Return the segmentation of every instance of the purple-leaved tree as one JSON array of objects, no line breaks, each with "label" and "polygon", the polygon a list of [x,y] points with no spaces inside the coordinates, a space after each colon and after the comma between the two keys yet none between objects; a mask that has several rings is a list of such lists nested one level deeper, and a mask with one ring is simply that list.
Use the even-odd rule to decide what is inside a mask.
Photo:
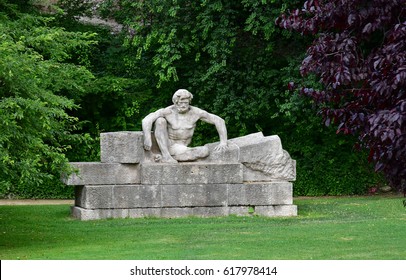
[{"label": "purple-leaved tree", "polygon": [[369,160],[375,162],[375,170],[384,172],[392,186],[405,191],[406,173],[406,9],[406,0],[311,0],[304,3],[303,8],[287,12],[276,19],[276,24],[285,29],[296,31],[314,36],[313,44],[308,48],[300,69],[302,76],[312,73],[319,76],[322,90],[302,87],[301,92],[310,97],[320,106],[326,125],[334,124],[338,126],[337,133],[354,134],[359,137],[359,145],[370,149]]}]

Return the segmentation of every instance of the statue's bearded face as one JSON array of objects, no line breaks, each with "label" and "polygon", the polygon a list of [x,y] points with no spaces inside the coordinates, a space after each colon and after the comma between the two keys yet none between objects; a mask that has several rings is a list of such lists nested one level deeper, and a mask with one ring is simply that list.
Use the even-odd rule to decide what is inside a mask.
[{"label": "statue's bearded face", "polygon": [[188,98],[182,98],[184,99],[179,99],[179,100],[175,105],[178,112],[182,114],[188,112],[190,108],[190,99]]}]

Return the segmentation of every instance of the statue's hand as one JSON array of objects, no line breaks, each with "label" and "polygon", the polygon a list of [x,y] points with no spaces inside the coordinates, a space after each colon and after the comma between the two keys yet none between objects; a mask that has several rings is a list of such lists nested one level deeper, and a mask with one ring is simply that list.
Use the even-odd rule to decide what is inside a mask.
[{"label": "statue's hand", "polygon": [[214,150],[216,152],[221,152],[227,150],[228,146],[227,147],[227,143],[221,143],[215,147]]},{"label": "statue's hand", "polygon": [[151,150],[152,144],[152,143],[151,139],[145,139],[144,142],[144,149],[148,151]]}]

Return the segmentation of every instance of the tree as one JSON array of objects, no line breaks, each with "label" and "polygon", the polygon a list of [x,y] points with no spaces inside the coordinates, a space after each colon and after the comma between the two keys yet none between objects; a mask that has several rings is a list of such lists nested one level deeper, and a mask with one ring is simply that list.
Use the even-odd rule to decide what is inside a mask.
[{"label": "tree", "polygon": [[406,10],[406,0],[337,0],[333,1],[311,0],[305,2],[302,9],[295,9],[280,16],[276,22],[281,28],[297,31],[304,35],[310,35],[315,38],[308,50],[300,69],[302,75],[315,74],[320,78],[321,89],[302,87],[301,92],[305,95],[311,97],[320,108],[326,125],[337,124],[337,133],[357,135],[359,141],[359,145],[369,150],[369,160],[375,162],[375,170],[383,172],[392,184],[400,190],[406,179]]},{"label": "tree", "polygon": [[[80,65],[79,61],[85,63],[89,47],[95,43],[93,34],[88,33],[68,32],[62,28],[51,27],[53,18],[48,16],[42,16],[29,8],[28,1],[19,1],[19,6],[11,3],[7,0],[0,0],[0,117],[0,197],[8,196],[33,197],[66,197],[71,190],[65,188],[59,183],[61,172],[70,170],[64,153],[70,148],[69,143],[82,137],[73,133],[78,124],[78,119],[73,117],[69,113],[77,108],[73,101],[65,95],[68,91],[72,95],[79,95],[93,76],[86,68]],[[23,13],[21,9],[28,11]]]}]

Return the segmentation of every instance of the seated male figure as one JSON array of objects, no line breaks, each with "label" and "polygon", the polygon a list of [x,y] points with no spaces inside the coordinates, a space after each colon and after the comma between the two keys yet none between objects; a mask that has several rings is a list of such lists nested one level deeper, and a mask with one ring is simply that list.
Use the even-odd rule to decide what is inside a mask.
[{"label": "seated male figure", "polygon": [[192,148],[188,147],[191,142],[197,121],[200,120],[215,125],[220,138],[220,143],[214,150],[223,150],[227,148],[227,132],[224,120],[218,116],[211,114],[206,111],[190,105],[193,95],[188,91],[184,89],[180,89],[174,93],[172,100],[174,105],[158,110],[146,116],[142,121],[142,125],[144,136],[144,150],[151,150],[152,143],[151,134],[152,125],[155,123],[155,137],[160,150],[162,154],[162,162],[194,161],[200,158],[204,158],[209,155],[209,151],[207,147],[196,147]]}]

